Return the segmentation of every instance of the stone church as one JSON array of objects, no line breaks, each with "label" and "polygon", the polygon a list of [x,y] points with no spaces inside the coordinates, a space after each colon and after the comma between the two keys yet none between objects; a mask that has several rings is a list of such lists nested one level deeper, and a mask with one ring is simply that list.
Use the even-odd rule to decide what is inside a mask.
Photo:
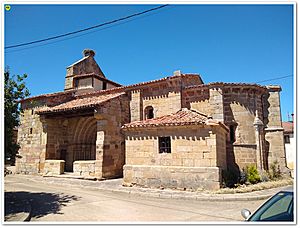
[{"label": "stone church", "polygon": [[21,101],[23,112],[18,133],[18,143],[20,144],[19,157],[16,162],[17,172],[30,174],[59,175],[66,173],[81,177],[92,177],[99,180],[109,178],[123,177],[124,184],[151,187],[166,187],[184,189],[218,189],[221,184],[223,171],[231,169],[239,170],[250,164],[255,164],[260,171],[267,170],[273,162],[277,161],[284,172],[286,167],[280,107],[280,86],[263,86],[255,84],[217,82],[205,84],[199,74],[184,74],[176,70],[173,75],[156,80],[124,86],[107,78],[94,59],[95,54],[94,50],[84,50],[82,59],[67,67],[64,91],[50,94],[45,94],[27,98]]}]

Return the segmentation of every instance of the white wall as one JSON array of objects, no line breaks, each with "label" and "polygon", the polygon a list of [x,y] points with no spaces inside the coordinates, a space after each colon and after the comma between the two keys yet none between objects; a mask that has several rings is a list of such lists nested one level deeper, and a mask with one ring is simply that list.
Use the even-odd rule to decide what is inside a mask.
[{"label": "white wall", "polygon": [[286,159],[288,168],[289,168],[293,170],[294,169],[294,165],[296,161],[295,160],[296,148],[296,144],[294,134],[289,134],[290,138],[290,143],[285,143]]}]

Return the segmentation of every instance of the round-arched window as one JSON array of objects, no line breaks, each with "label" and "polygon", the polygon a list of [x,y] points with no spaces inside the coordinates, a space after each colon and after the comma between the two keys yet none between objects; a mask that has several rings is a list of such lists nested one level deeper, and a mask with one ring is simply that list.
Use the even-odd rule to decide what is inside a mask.
[{"label": "round-arched window", "polygon": [[147,106],[145,109],[145,113],[144,111],[145,115],[145,119],[150,119],[154,118],[154,110],[152,106]]}]

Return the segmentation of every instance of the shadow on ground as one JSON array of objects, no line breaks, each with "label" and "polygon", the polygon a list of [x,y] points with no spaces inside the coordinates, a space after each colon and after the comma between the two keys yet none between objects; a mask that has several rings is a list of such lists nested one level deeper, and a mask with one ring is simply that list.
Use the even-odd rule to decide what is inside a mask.
[{"label": "shadow on ground", "polygon": [[30,192],[21,191],[17,192],[5,192],[5,217],[8,217],[13,214],[22,213],[24,210],[24,202],[26,201],[30,203],[31,207],[31,218],[39,218],[45,216],[49,214],[63,214],[59,211],[65,206],[73,201],[77,201],[81,198],[73,195],[57,194],[53,193],[37,192]]}]

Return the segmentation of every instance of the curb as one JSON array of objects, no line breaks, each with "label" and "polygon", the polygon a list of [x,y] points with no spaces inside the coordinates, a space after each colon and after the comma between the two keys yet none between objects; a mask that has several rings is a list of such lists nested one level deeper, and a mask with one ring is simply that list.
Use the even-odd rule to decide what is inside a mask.
[{"label": "curb", "polygon": [[[238,196],[230,195],[232,196],[217,194],[219,195],[202,195],[194,193],[178,192],[151,192],[128,189],[110,189],[98,187],[89,187],[96,189],[111,192],[120,192],[132,195],[139,196],[147,196],[156,198],[169,199],[180,199],[189,200],[210,201],[242,201],[261,200],[268,199],[276,193],[272,193],[274,192],[268,194],[252,196]],[[274,189],[269,189],[272,190]]]},{"label": "curb", "polygon": [[[292,185],[283,186],[267,189],[252,192],[242,193],[238,193],[239,195],[232,194],[210,194],[191,192],[178,191],[174,190],[144,189],[136,188],[132,187],[112,186],[105,187],[99,186],[94,186],[88,185],[82,186],[81,184],[77,187],[81,187],[106,191],[109,192],[116,192],[138,196],[145,196],[157,198],[172,199],[196,200],[203,201],[245,201],[264,200],[269,198],[282,189]],[[65,185],[76,186],[76,184],[70,183],[61,183],[57,182],[56,184],[61,185]],[[62,178],[52,177],[59,179],[70,179],[68,178]],[[37,180],[29,179],[35,181]],[[244,195],[240,195],[241,194],[246,194]],[[91,182],[95,183],[94,181]]]}]

